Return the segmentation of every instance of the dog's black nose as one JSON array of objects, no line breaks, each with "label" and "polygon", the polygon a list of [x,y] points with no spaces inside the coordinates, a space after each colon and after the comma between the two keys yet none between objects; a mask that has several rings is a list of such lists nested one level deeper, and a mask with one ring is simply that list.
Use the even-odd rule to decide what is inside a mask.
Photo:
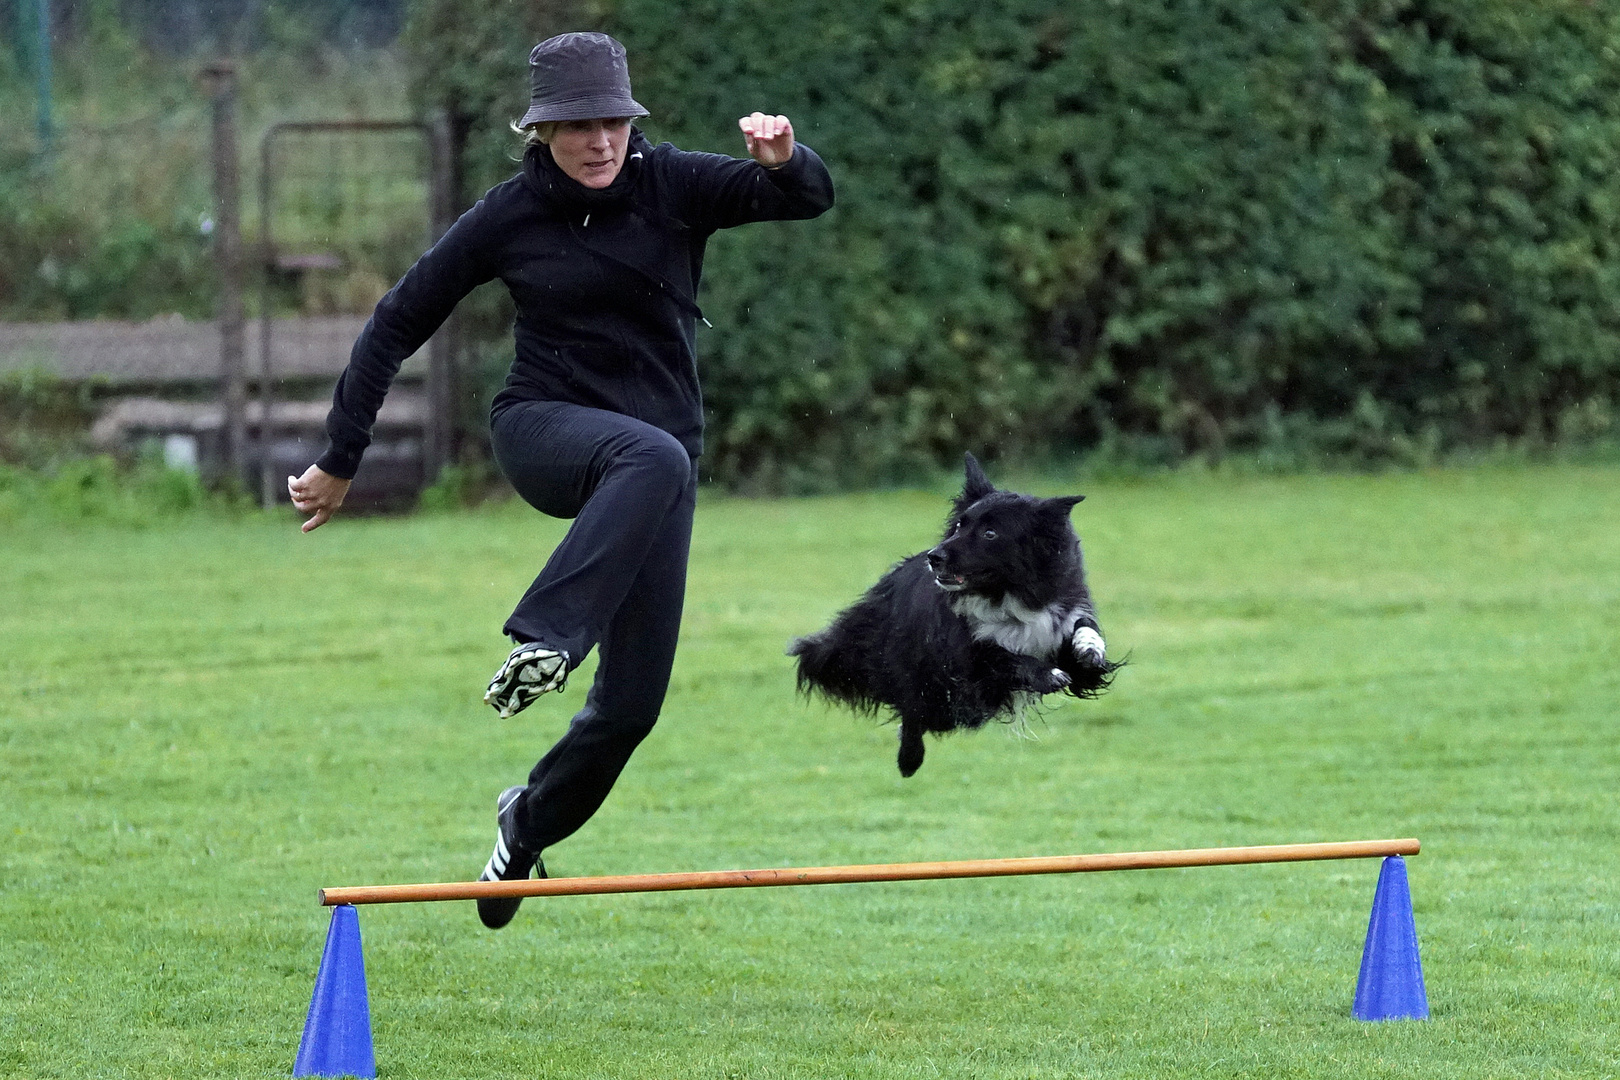
[{"label": "dog's black nose", "polygon": [[926,554],[927,560],[931,568],[937,571],[944,565],[945,558],[940,548],[930,549]]}]

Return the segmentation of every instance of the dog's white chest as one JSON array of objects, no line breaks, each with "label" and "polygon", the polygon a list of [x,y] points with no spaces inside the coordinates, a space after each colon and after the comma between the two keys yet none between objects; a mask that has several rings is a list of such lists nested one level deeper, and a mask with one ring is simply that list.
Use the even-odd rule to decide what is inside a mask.
[{"label": "dog's white chest", "polygon": [[1073,610],[1069,605],[1053,605],[1037,610],[1029,609],[1010,596],[994,603],[979,595],[960,595],[950,598],[951,607],[967,621],[975,638],[993,642],[1011,652],[1048,659],[1056,655],[1065,637],[1068,623],[1072,620]]}]

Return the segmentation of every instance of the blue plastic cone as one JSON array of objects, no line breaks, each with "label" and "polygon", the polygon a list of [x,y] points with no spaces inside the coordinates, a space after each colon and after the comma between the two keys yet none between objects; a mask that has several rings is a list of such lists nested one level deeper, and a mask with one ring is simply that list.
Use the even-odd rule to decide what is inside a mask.
[{"label": "blue plastic cone", "polygon": [[293,1077],[357,1077],[373,1080],[376,1072],[358,916],[353,905],[335,906],[314,989],[310,1007],[293,1072]]},{"label": "blue plastic cone", "polygon": [[1352,1012],[1353,1018],[1363,1021],[1380,1021],[1402,1019],[1429,1019],[1429,1013],[1405,865],[1402,857],[1392,856],[1384,859],[1375,893]]}]

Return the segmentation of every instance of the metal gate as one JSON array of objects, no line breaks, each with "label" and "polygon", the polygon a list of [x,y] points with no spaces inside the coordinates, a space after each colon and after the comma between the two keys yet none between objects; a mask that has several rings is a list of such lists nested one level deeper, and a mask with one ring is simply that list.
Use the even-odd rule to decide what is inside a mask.
[{"label": "metal gate", "polygon": [[[278,168],[276,150],[294,140],[318,136],[360,140],[386,135],[417,135],[426,154],[423,243],[414,244],[412,257],[434,241],[453,223],[452,165],[448,124],[441,119],[435,122],[354,120],[281,122],[271,126],[261,138],[259,280],[259,495],[265,507],[287,499],[277,449],[281,439],[308,422],[309,409],[278,408],[278,380],[273,361],[272,330],[276,291],[290,280],[344,269],[344,258],[331,243],[311,243],[308,235],[294,237],[289,244],[277,232],[284,227],[275,210],[278,191],[287,179]],[[428,342],[426,387],[421,434],[421,481],[430,484],[452,459],[454,434],[455,324],[453,316]],[[352,167],[346,177],[329,150],[323,164],[337,185],[358,183]],[[397,215],[385,210],[385,229],[397,226]],[[334,238],[351,247],[357,240],[352,234]]]}]

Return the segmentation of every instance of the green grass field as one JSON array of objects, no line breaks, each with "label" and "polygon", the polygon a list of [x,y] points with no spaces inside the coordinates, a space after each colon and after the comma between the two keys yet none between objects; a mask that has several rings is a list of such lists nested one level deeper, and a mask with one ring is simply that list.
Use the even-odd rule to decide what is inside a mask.
[{"label": "green grass field", "polygon": [[[1361,862],[530,901],[505,932],[483,931],[468,903],[361,909],[381,1077],[1602,1077],[1619,1062],[1620,909],[1615,890],[1620,821],[1620,470],[1516,467],[1383,475],[1246,479],[1200,475],[1093,483],[1076,513],[1110,650],[1132,657],[1108,697],[1051,707],[1023,739],[1001,728],[933,743],[917,778],[898,778],[891,728],[795,699],[784,645],[853,597],[893,560],[931,542],[946,490],[791,501],[706,499],[700,510],[685,634],[666,713],[600,815],[547,858],[554,875],[1001,856],[1417,835],[1426,849],[1408,862],[1434,1020],[1364,1026],[1347,1016],[1378,864]],[[505,723],[477,700],[503,652],[499,623],[559,534],[559,522],[507,505],[466,515],[342,520],[305,538],[287,518],[187,516],[146,530],[11,522],[0,531],[0,759],[5,781],[0,917],[0,1075],[22,1077],[278,1077],[290,1073],[329,916],[314,900],[318,886],[471,878],[489,853],[495,792],[518,779],[564,726],[587,681]]]}]

